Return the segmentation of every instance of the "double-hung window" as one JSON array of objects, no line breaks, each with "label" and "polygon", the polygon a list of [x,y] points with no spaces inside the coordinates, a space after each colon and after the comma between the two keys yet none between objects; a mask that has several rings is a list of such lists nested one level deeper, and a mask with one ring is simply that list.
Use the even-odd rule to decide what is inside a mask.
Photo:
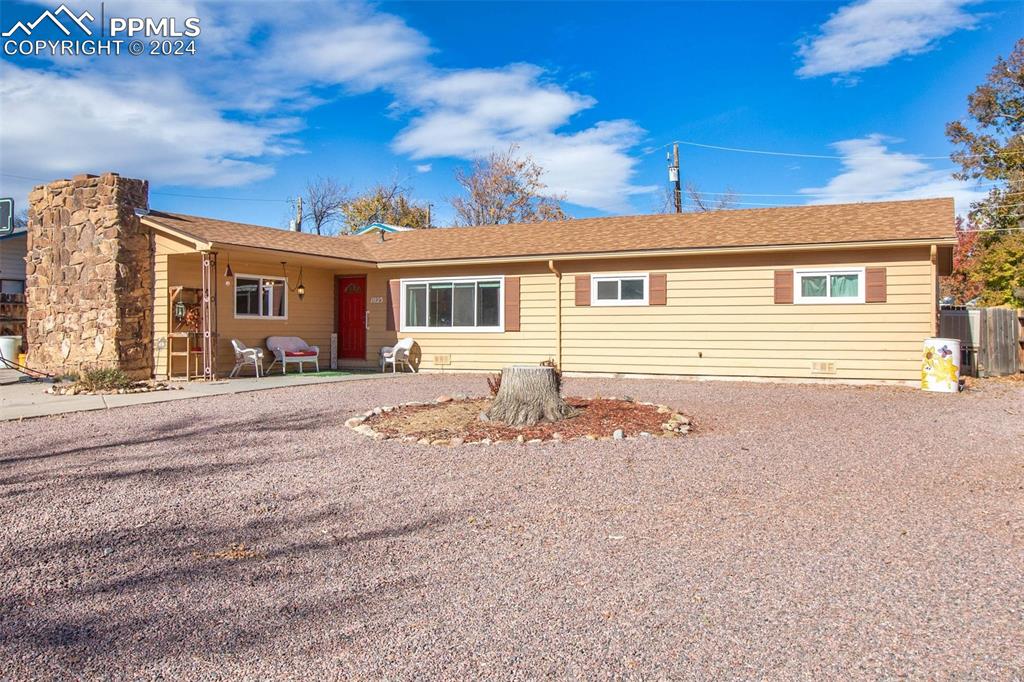
[{"label": "double-hung window", "polygon": [[503,297],[504,281],[502,277],[473,277],[461,278],[401,280],[401,309],[402,331],[503,331]]},{"label": "double-hung window", "polygon": [[797,270],[794,273],[795,284],[794,303],[801,304],[824,304],[865,303],[865,273],[863,268],[852,268],[850,269],[833,269],[825,270],[819,269]]},{"label": "double-hung window", "polygon": [[649,282],[648,273],[636,274],[592,275],[591,284],[591,304],[595,306],[640,306],[647,305],[649,300]]},{"label": "double-hung window", "polygon": [[235,318],[258,318],[287,319],[287,279],[279,277],[240,275],[235,276]]}]

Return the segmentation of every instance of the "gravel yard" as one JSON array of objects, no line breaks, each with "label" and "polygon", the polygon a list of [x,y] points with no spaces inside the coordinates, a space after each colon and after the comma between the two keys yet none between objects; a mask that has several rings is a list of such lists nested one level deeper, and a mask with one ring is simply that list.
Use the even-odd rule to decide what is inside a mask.
[{"label": "gravel yard", "polygon": [[0,424],[0,677],[333,678],[541,677],[618,678],[959,677],[1021,679],[1024,671],[1024,385],[990,382],[957,397],[898,388],[566,379],[565,395],[624,395],[669,405],[693,417],[696,430],[685,438],[445,448],[374,442],[344,427],[344,419],[371,407],[459,392],[486,395],[484,376],[408,376],[392,380],[333,383]]}]

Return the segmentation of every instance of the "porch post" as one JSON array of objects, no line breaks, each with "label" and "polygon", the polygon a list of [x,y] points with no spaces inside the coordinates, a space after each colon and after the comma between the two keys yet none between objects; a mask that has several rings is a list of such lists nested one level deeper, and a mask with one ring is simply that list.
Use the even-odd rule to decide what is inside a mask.
[{"label": "porch post", "polygon": [[201,305],[203,372],[204,380],[216,380],[216,355],[217,339],[216,300],[216,254],[211,252],[202,252],[202,301]]}]

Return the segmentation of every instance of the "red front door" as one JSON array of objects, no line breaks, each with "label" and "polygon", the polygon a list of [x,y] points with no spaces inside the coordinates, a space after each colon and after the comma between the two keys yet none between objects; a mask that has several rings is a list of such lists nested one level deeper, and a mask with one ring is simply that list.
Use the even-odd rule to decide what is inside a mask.
[{"label": "red front door", "polygon": [[365,359],[366,353],[366,280],[365,276],[339,278],[338,283],[339,299],[338,303],[339,335],[339,354],[341,359]]}]

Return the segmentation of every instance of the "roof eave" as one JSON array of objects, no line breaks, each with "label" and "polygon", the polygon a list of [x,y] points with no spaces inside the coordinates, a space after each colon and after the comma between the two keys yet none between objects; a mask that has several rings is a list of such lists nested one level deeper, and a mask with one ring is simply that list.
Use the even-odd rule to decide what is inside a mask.
[{"label": "roof eave", "polygon": [[140,222],[158,231],[162,232],[192,245],[198,251],[205,251],[210,250],[210,243],[194,235],[176,228],[171,227],[148,217],[144,216],[140,218]]},{"label": "roof eave", "polygon": [[434,266],[499,263],[540,262],[551,260],[594,260],[639,257],[656,257],[790,251],[821,251],[939,245],[954,245],[958,242],[954,236],[915,239],[828,243],[765,245],[722,247],[699,247],[583,253],[553,253],[516,256],[502,256],[471,258],[453,258],[406,261],[390,261],[382,260],[377,263],[377,269]]},{"label": "roof eave", "polygon": [[377,267],[377,262],[353,258],[286,249],[280,249],[271,247],[236,244],[228,242],[210,242],[210,250],[229,250],[237,252],[270,253],[303,257],[312,260],[321,261],[326,267],[328,263],[335,266],[343,266],[356,267],[365,269]]}]

